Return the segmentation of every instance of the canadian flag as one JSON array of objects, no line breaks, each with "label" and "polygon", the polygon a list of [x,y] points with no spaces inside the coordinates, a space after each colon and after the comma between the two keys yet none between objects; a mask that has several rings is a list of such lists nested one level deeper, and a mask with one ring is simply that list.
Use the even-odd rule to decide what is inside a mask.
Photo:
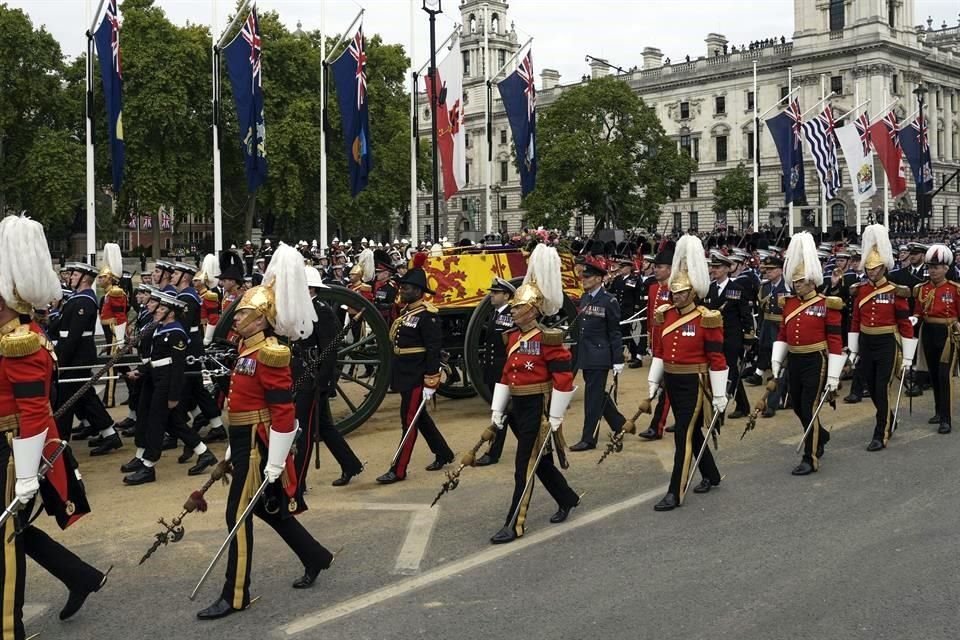
[{"label": "canadian flag", "polygon": [[[466,185],[466,159],[465,132],[463,126],[463,103],[462,58],[459,49],[455,48],[440,62],[433,78],[427,76],[425,80],[427,96],[437,109],[437,140],[443,185],[444,200],[448,200]],[[439,87],[439,91],[435,93],[435,87]]]}]

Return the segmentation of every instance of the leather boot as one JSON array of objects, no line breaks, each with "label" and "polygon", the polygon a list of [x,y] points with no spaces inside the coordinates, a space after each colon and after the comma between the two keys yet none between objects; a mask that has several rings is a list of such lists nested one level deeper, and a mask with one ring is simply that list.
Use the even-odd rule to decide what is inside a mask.
[{"label": "leather boot", "polygon": [[189,462],[192,458],[194,454],[193,450],[191,447],[184,445],[181,455],[177,459],[178,464],[185,464]]},{"label": "leather boot", "polygon": [[805,460],[804,460],[791,471],[791,474],[795,476],[803,476],[808,475],[815,472],[815,471],[811,463]]},{"label": "leather boot", "polygon": [[376,478],[376,482],[383,484],[392,484],[405,479],[400,477],[392,470]]},{"label": "leather boot", "polygon": [[658,440],[662,438],[662,435],[658,433],[654,427],[651,427],[646,430],[638,434],[638,438],[639,437],[645,440]]},{"label": "leather boot", "polygon": [[75,591],[71,590],[68,595],[68,599],[65,605],[58,615],[61,621],[68,619],[77,613],[83,605],[90,594],[100,591],[107,582],[109,574],[114,566],[111,565],[103,575],[102,579],[95,589],[91,591]]}]

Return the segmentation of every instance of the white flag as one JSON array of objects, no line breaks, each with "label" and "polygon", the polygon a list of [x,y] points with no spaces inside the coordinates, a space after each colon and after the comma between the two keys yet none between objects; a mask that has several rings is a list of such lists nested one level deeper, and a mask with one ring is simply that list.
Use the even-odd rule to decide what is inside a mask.
[{"label": "white flag", "polygon": [[869,129],[865,129],[867,133],[861,133],[861,126],[868,121],[865,114],[853,122],[834,130],[845,158],[850,176],[854,201],[860,203],[876,194],[877,189],[874,171],[874,154],[869,142]]}]

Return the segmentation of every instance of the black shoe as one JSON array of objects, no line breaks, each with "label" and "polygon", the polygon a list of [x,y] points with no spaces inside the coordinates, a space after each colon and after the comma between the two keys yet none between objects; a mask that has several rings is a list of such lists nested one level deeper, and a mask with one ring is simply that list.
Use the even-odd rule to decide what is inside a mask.
[{"label": "black shoe", "polygon": [[195,465],[188,470],[188,476],[194,476],[202,474],[208,468],[216,464],[218,461],[213,452],[208,449],[198,457],[196,465]]},{"label": "black shoe", "polygon": [[569,447],[569,450],[573,452],[579,452],[596,449],[596,445],[584,441],[580,441]]},{"label": "black shoe", "polygon": [[92,448],[97,447],[103,444],[105,440],[104,436],[98,434],[94,436],[87,439],[87,443],[88,447]]},{"label": "black shoe", "polygon": [[120,468],[121,472],[126,473],[132,473],[140,470],[141,469],[145,468],[143,461],[139,458],[134,457],[127,463],[123,464]]},{"label": "black shoe", "polygon": [[879,440],[873,439],[869,444],[866,449],[868,452],[872,452],[881,450],[885,448],[884,444]]},{"label": "black shoe", "polygon": [[762,415],[763,418],[771,418],[775,417],[776,413],[774,409],[768,407],[768,408],[764,409],[761,415]]},{"label": "black shoe", "polygon": [[164,436],[161,447],[161,451],[173,450],[178,448],[177,440],[169,436]]},{"label": "black shoe", "polygon": [[99,456],[107,454],[122,447],[122,441],[119,434],[115,433],[106,437],[100,445],[93,448],[90,452],[90,456]]},{"label": "black shoe", "polygon": [[576,504],[566,507],[560,507],[555,514],[552,515],[549,520],[550,522],[555,524],[564,522],[568,517],[573,508],[579,506],[580,500],[578,499]]},{"label": "black shoe", "polygon": [[677,508],[679,505],[675,495],[671,493],[668,493],[657,503],[653,506],[655,511],[668,511]]},{"label": "black shoe", "polygon": [[646,440],[658,440],[662,438],[662,435],[658,433],[656,429],[651,427],[646,430],[638,434],[638,437],[642,438]]},{"label": "black shoe", "polygon": [[740,409],[736,409],[736,410],[727,416],[727,418],[732,419],[741,419],[747,416],[748,414]]},{"label": "black shoe", "polygon": [[88,427],[77,432],[72,434],[71,440],[85,440],[92,437],[99,435],[99,430],[89,425]]},{"label": "black shoe", "polygon": [[194,452],[192,448],[185,445],[180,456],[179,456],[177,460],[178,464],[183,464],[187,463],[193,458]]},{"label": "black shoe", "polygon": [[665,432],[670,433],[674,433],[675,431],[675,425],[671,425],[671,426],[665,428]]},{"label": "black shoe", "polygon": [[235,609],[232,605],[222,598],[219,598],[216,602],[203,610],[197,613],[197,618],[203,620],[212,620],[222,618],[242,610],[243,609]]},{"label": "black shoe", "polygon": [[123,478],[124,485],[133,486],[154,482],[156,479],[155,469],[152,467],[145,467]]},{"label": "black shoe", "polygon": [[923,391],[922,388],[916,385],[909,385],[905,390],[905,395],[908,397],[918,397],[923,395]]},{"label": "black shoe", "polygon": [[475,466],[487,466],[499,463],[498,462],[498,459],[493,458],[487,453],[479,457],[475,462]]},{"label": "black shoe", "polygon": [[759,386],[764,383],[760,375],[754,374],[747,376],[743,378],[744,383],[750,386]]},{"label": "black shoe", "polygon": [[449,464],[453,460],[444,460],[437,458],[424,469],[427,471],[437,471],[442,470],[445,465]]},{"label": "black shoe", "polygon": [[102,589],[107,582],[109,574],[113,567],[111,565],[104,574],[100,582],[96,588],[91,591],[70,591],[68,595],[68,599],[65,605],[59,614],[59,619],[63,621],[68,619],[77,613],[83,605],[90,594],[97,592]]},{"label": "black shoe", "polygon": [[129,418],[118,424],[116,428],[117,432],[123,437],[135,437],[136,428],[135,423],[128,426],[124,426],[123,422],[127,422]]},{"label": "black shoe", "polygon": [[317,569],[305,568],[303,575],[291,584],[294,589],[306,589],[312,587],[315,582],[317,577],[322,569]]},{"label": "black shoe", "polygon": [[203,439],[204,443],[208,443],[220,441],[224,441],[228,439],[228,435],[225,428],[222,425],[211,429]]},{"label": "black shoe", "polygon": [[635,369],[643,367],[642,366],[642,360],[638,359],[633,359],[635,360],[631,360],[627,366],[631,369]]},{"label": "black shoe", "polygon": [[791,474],[795,476],[803,476],[811,474],[815,471],[811,463],[803,461],[791,471]]},{"label": "black shoe", "polygon": [[713,483],[713,482],[705,478],[693,489],[693,493],[702,494],[707,493],[714,487],[718,486],[720,482]]},{"label": "black shoe", "polygon": [[942,422],[939,415],[935,415],[928,420],[928,424],[934,425],[938,425]]},{"label": "black shoe", "polygon": [[490,538],[491,544],[505,544],[514,541],[518,537],[514,530],[505,526]]},{"label": "black shoe", "polygon": [[951,424],[945,421],[942,421],[939,426],[938,431],[939,434],[949,434],[951,431]]},{"label": "black shoe", "polygon": [[825,445],[829,443],[830,439],[830,431],[823,430],[817,450],[816,454],[818,459],[822,458],[825,452]]},{"label": "black shoe", "polygon": [[210,420],[203,413],[199,413],[192,421],[192,428],[195,432],[199,432],[203,427],[209,426]]},{"label": "black shoe", "polygon": [[860,403],[863,399],[859,396],[852,393],[843,398],[843,402],[849,404],[853,404]]},{"label": "black shoe", "polygon": [[342,472],[342,475],[331,483],[333,487],[340,487],[348,485],[351,480],[355,475],[359,475],[359,471],[356,473],[352,473]]},{"label": "black shoe", "polygon": [[377,483],[384,484],[391,484],[405,479],[397,476],[395,472],[389,471],[375,479]]}]

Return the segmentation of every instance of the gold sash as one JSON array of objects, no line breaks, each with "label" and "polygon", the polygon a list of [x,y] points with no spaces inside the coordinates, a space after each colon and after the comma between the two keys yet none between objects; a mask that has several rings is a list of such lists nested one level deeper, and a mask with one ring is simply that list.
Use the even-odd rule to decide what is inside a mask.
[{"label": "gold sash", "polygon": [[665,328],[661,334],[661,338],[667,335],[681,326],[687,323],[691,320],[701,315],[699,309],[695,309],[695,310],[681,317]]},{"label": "gold sash", "polygon": [[507,354],[508,358],[511,355],[520,347],[521,343],[526,341],[540,334],[542,330],[538,326],[525,334],[522,334],[518,339],[508,350]]},{"label": "gold sash", "polygon": [[783,321],[786,324],[806,309],[820,301],[825,299],[819,294],[808,300],[799,306],[788,315],[784,316]]},{"label": "gold sash", "polygon": [[874,290],[874,291],[867,295],[859,302],[858,307],[861,308],[868,302],[876,296],[885,293],[895,290],[895,285],[888,283],[888,284]]}]

